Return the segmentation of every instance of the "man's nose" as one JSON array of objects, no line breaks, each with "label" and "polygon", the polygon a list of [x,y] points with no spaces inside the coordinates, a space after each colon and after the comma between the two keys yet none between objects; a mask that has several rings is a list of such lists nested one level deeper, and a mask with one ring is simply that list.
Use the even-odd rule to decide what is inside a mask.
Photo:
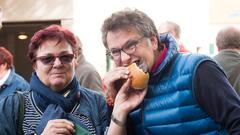
[{"label": "man's nose", "polygon": [[131,60],[131,56],[122,50],[121,51],[121,59],[122,63],[127,63]]}]

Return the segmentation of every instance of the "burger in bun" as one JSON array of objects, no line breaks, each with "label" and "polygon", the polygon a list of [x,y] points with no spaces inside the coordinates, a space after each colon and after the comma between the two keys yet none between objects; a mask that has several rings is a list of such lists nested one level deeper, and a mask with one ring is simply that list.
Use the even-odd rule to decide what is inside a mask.
[{"label": "burger in bun", "polygon": [[128,66],[129,72],[130,70],[131,86],[132,88],[138,90],[146,88],[148,83],[149,78],[149,74],[144,72],[144,71],[137,66],[136,63],[132,63],[132,64]]}]

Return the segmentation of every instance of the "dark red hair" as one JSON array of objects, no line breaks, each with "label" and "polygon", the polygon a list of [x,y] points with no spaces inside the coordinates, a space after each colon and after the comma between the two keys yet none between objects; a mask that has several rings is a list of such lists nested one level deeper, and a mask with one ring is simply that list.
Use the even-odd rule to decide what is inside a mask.
[{"label": "dark red hair", "polygon": [[57,39],[58,41],[58,43],[64,41],[66,41],[71,45],[73,52],[76,52],[77,48],[75,37],[75,36],[72,32],[67,29],[62,27],[63,26],[57,25],[51,25],[47,27],[36,32],[31,39],[28,49],[28,55],[30,59],[31,62],[34,63],[36,58],[36,53],[39,48],[42,44],[44,42],[48,40]]},{"label": "dark red hair", "polygon": [[2,47],[0,47],[0,65],[5,64],[6,62],[7,66],[7,69],[13,68],[13,56],[6,48]]}]

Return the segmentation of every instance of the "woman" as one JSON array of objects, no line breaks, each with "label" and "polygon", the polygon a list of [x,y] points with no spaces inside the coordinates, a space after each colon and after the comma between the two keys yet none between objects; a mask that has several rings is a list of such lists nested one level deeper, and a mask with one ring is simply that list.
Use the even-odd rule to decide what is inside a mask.
[{"label": "woman", "polygon": [[[24,98],[24,116],[22,119],[21,106],[21,101],[20,103],[17,94],[9,96],[0,102],[0,120],[2,124],[0,126],[0,133],[5,135],[6,134],[12,135],[19,134],[19,130],[23,130],[23,134],[37,134],[48,135],[57,134],[72,135],[79,131],[79,132],[89,134],[103,134],[108,123],[107,116],[107,108],[103,97],[99,93],[88,90],[80,86],[75,76],[76,54],[77,47],[74,34],[58,25],[52,25],[35,33],[31,40],[28,50],[28,55],[32,63],[32,66],[34,70],[30,83],[31,90],[22,94]],[[21,126],[17,127],[20,123]]]}]

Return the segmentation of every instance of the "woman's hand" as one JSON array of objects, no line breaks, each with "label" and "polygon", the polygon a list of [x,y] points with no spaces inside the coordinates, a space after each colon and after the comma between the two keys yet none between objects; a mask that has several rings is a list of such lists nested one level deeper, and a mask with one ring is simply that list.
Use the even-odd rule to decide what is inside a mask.
[{"label": "woman's hand", "polygon": [[49,120],[42,134],[40,135],[55,135],[59,134],[66,135],[73,135],[75,131],[74,126],[75,125],[71,122],[65,119],[55,119],[53,120]]}]

